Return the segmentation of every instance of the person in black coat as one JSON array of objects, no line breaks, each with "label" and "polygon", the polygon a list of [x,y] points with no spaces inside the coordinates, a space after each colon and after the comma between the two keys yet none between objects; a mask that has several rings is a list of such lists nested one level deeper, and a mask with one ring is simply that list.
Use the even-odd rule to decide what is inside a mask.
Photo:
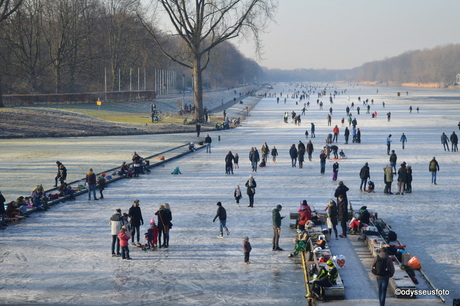
[{"label": "person in black coat", "polygon": [[129,215],[132,228],[131,239],[132,239],[132,243],[134,246],[134,237],[137,230],[137,244],[140,245],[140,225],[143,225],[144,223],[140,207],[139,206],[139,200],[134,200],[132,206],[130,208],[128,213]]},{"label": "person in black coat", "polygon": [[223,238],[223,231],[225,228],[227,235],[230,235],[230,233],[226,225],[226,222],[227,216],[225,208],[223,207],[221,202],[219,201],[217,204],[218,208],[215,216],[213,220],[214,223],[216,219],[219,218],[220,224],[220,236],[219,234],[218,238]]},{"label": "person in black coat", "polygon": [[260,159],[260,156],[258,151],[256,147],[253,147],[250,152],[249,155],[249,159],[251,162],[252,168],[252,172],[257,172],[257,165]]},{"label": "person in black coat", "polygon": [[338,199],[338,217],[341,223],[342,230],[342,234],[338,236],[342,238],[347,238],[347,231],[348,211],[348,204],[346,200],[344,199],[342,195],[339,195],[337,199]]},{"label": "person in black coat", "polygon": [[255,189],[257,186],[256,182],[253,177],[254,176],[250,175],[248,180],[245,184],[245,185],[247,188],[247,192],[249,199],[249,206],[247,207],[253,207],[254,201]]},{"label": "person in black coat", "polygon": [[[159,248],[163,247],[168,248],[169,244],[169,230],[171,226],[172,215],[170,210],[166,208],[167,203],[164,205],[160,205],[159,209],[155,214],[158,218],[158,223],[157,221],[159,233],[158,234],[158,242]],[[161,239],[163,233],[163,244],[161,243]]]},{"label": "person in black coat", "polygon": [[364,166],[361,168],[360,173],[361,182],[360,187],[360,191],[363,191],[363,188],[366,189],[367,184],[367,180],[370,179],[370,169],[367,162],[366,162]]},{"label": "person in black coat", "polygon": [[295,148],[295,144],[292,144],[292,145],[289,152],[291,159],[291,163],[292,167],[296,167],[297,158],[298,152],[296,146]]},{"label": "person in black coat", "polygon": [[231,151],[229,151],[225,158],[225,162],[226,174],[233,174],[233,167],[234,157]]},{"label": "person in black coat", "polygon": [[338,184],[338,186],[335,192],[334,196],[338,198],[341,194],[342,196],[344,201],[348,204],[347,195],[347,191],[350,189],[345,185],[344,185],[343,181],[339,181]]}]

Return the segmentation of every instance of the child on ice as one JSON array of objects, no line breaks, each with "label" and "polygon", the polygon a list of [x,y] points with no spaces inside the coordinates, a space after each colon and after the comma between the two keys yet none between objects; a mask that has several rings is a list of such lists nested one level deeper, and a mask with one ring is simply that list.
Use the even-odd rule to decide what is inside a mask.
[{"label": "child on ice", "polygon": [[122,251],[122,259],[132,260],[131,259],[131,257],[129,255],[129,246],[128,248],[130,236],[126,234],[126,229],[122,227],[119,234],[118,235],[119,240]]},{"label": "child on ice", "polygon": [[239,201],[242,197],[241,191],[239,185],[237,185],[234,192],[234,197],[236,201],[237,204],[239,204]]},{"label": "child on ice", "polygon": [[250,264],[249,259],[250,253],[252,249],[251,245],[249,241],[249,239],[246,235],[246,237],[244,237],[243,243],[244,261],[245,264]]},{"label": "child on ice", "polygon": [[177,166],[173,171],[171,174],[178,175],[178,174],[182,174],[179,168],[179,166]]},{"label": "child on ice", "polygon": [[155,224],[155,220],[153,217],[150,222],[150,227],[145,235],[146,238],[148,242],[148,248],[152,249],[152,251],[156,249],[157,246],[158,234],[159,231],[157,225]]}]

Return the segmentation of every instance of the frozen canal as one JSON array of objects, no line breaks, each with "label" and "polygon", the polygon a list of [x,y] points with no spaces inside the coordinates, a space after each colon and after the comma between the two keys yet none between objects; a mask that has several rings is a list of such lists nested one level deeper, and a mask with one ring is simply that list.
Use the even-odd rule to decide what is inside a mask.
[{"label": "frozen canal", "polygon": [[[425,271],[436,286],[450,291],[446,305],[451,305],[454,298],[460,298],[460,226],[458,221],[460,153],[445,152],[440,142],[441,132],[451,135],[460,120],[460,96],[457,91],[410,89],[407,97],[404,89],[392,87],[361,87],[337,87],[349,91],[335,98],[334,104],[329,104],[329,96],[323,97],[324,110],[319,110],[314,95],[310,100],[311,104],[300,126],[282,123],[282,113],[294,110],[299,113],[302,107],[290,98],[283,104],[284,94],[293,92],[294,86],[282,85],[274,86],[277,93],[284,92],[279,105],[274,98],[263,98],[240,129],[210,133],[214,144],[212,154],[206,154],[204,150],[152,170],[151,174],[111,184],[106,190],[104,200],[87,202],[85,194],[75,201],[57,205],[48,211],[34,214],[23,222],[0,233],[0,263],[2,271],[0,282],[0,304],[147,305],[217,305],[222,304],[305,305],[303,278],[300,265],[296,265],[288,256],[294,231],[290,230],[288,217],[283,220],[280,245],[286,252],[272,252],[271,247],[271,211],[278,203],[283,205],[282,216],[297,211],[300,202],[305,198],[315,209],[323,209],[334,193],[337,184],[331,180],[332,162],[328,161],[325,175],[320,176],[318,155],[327,135],[336,124],[341,129],[338,145],[349,158],[340,161],[339,177],[350,189],[348,198],[366,205],[390,223],[401,241],[407,244],[408,251],[419,258]],[[81,178],[90,166],[98,171],[118,166],[123,161],[129,161],[133,150],[146,157],[165,148],[196,139],[194,134],[89,138],[16,140],[2,140],[0,149],[2,178],[1,189],[10,201],[14,195],[27,194],[35,184],[43,183],[46,189],[53,184],[56,160],[63,162],[69,171],[69,180]],[[109,219],[116,207],[127,213],[133,199],[139,199],[145,223],[153,217],[160,204],[170,203],[173,215],[170,248],[148,253],[130,246],[132,262],[111,257]],[[391,132],[399,163],[406,161],[413,169],[413,193],[400,196],[383,194],[383,167],[388,164],[385,141]],[[249,208],[244,185],[251,171],[247,156],[251,146],[259,149],[265,140],[271,148],[276,146],[280,155],[276,164],[271,163],[254,174],[257,185],[254,208]],[[303,169],[292,168],[288,152],[290,145],[305,140],[305,129],[309,130],[310,122],[315,122],[317,128],[312,162],[306,161]],[[352,110],[362,134],[362,143],[344,145],[343,130],[340,121],[345,115],[345,107],[352,102],[361,107],[361,115]],[[366,161],[370,164],[372,180],[376,183],[376,194],[359,193],[359,171]],[[230,235],[218,240],[218,223],[212,223],[219,200],[227,210]],[[224,158],[229,150],[240,155],[240,168],[231,176],[225,175]],[[345,279],[346,299],[356,301],[362,292],[352,279]],[[249,236],[253,248],[250,265],[244,265],[241,243],[244,236]],[[377,305],[377,289],[374,279],[369,279],[365,305]],[[434,155],[439,162],[438,185],[432,185],[428,165]],[[376,119],[366,114],[357,96],[375,100],[370,110],[379,112]],[[239,206],[233,200],[233,189],[238,184],[242,186],[243,198]],[[397,300],[389,297],[387,305],[417,305],[416,301]],[[402,150],[398,139],[403,131],[407,136],[406,150]],[[327,126],[326,116],[331,105],[333,109],[332,127]],[[169,173],[179,165],[183,175],[174,176]],[[387,121],[386,112],[391,112],[391,122]],[[400,98],[395,95],[397,91],[404,93]],[[411,115],[408,109],[411,104],[414,110]],[[141,234],[149,228],[144,224]]]}]

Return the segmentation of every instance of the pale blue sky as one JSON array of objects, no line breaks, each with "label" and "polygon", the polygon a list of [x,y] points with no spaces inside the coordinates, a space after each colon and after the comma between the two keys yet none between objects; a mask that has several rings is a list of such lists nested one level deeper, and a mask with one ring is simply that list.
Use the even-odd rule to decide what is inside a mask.
[{"label": "pale blue sky", "polygon": [[[267,33],[262,35],[264,47],[263,60],[256,60],[260,65],[269,68],[293,69],[297,68],[334,69],[353,68],[365,63],[399,55],[407,51],[430,48],[451,43],[460,43],[460,0],[388,0],[384,1],[362,0],[279,0],[279,6],[276,15],[276,23],[270,25]],[[254,45],[240,40],[232,41],[245,56],[255,59]]]}]

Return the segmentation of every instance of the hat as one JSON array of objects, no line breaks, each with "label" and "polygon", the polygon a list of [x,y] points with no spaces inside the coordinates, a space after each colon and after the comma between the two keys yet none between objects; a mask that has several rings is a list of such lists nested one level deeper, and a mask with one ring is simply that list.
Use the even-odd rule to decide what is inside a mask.
[{"label": "hat", "polygon": [[93,171],[92,167],[91,169],[90,167],[89,171]]},{"label": "hat", "polygon": [[248,241],[249,239],[248,235],[247,237],[246,235],[244,238],[245,241]]},{"label": "hat", "polygon": [[404,160],[403,163],[400,165],[406,165],[406,162]]},{"label": "hat", "polygon": [[150,221],[150,224],[155,224],[155,220],[153,216]]},{"label": "hat", "polygon": [[228,154],[231,154],[233,152],[229,151],[228,150]]},{"label": "hat", "polygon": [[279,204],[275,207],[278,209],[281,209],[282,207],[283,206]]},{"label": "hat", "polygon": [[325,263],[329,266],[334,266],[334,264],[333,260],[330,259]]}]

